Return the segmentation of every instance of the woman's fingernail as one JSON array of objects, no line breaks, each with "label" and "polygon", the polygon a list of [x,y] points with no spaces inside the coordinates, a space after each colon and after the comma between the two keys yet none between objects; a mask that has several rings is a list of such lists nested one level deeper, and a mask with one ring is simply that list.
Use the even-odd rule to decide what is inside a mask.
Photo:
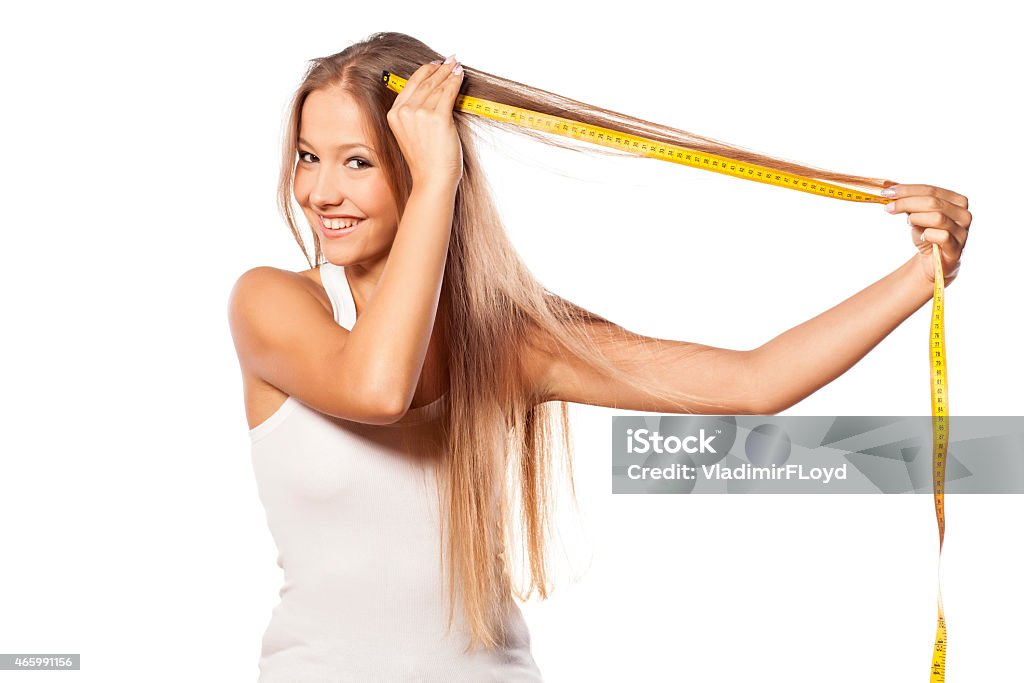
[{"label": "woman's fingernail", "polygon": [[894,213],[895,211],[895,202],[890,202],[884,206],[885,211],[889,212],[890,213]]},{"label": "woman's fingernail", "polygon": [[464,69],[463,70],[463,66],[459,62],[454,68],[452,72],[452,73],[457,74],[462,74]]},{"label": "woman's fingernail", "polygon": [[445,59],[443,63],[446,64],[452,63],[455,59],[455,54],[452,54]]},{"label": "woman's fingernail", "polygon": [[433,60],[429,63],[436,65],[438,65],[442,64],[442,60]]},{"label": "woman's fingernail", "polygon": [[892,187],[883,189],[880,193],[882,196],[891,197],[895,196],[896,192]]}]

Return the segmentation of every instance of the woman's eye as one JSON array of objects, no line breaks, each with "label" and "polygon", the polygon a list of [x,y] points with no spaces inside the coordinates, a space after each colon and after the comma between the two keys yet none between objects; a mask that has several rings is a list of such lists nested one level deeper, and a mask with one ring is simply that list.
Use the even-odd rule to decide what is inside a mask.
[{"label": "woman's eye", "polygon": [[[369,162],[361,158],[354,157],[349,159],[346,165],[355,170],[361,170],[372,165]],[[311,152],[299,151],[298,156],[301,161],[308,163],[313,163],[316,158]],[[349,166],[353,161],[364,165],[353,167]],[[311,159],[305,159],[306,155]]]}]

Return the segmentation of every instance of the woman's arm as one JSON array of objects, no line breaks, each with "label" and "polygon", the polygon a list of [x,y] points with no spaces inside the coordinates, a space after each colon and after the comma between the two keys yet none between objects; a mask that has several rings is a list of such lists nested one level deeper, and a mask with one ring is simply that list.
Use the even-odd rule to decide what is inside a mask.
[{"label": "woman's arm", "polygon": [[541,400],[559,400],[641,411],[728,414],[773,414],[790,407],[844,373],[892,331],[931,298],[934,287],[932,243],[939,245],[945,283],[953,281],[972,220],[966,196],[929,185],[895,185],[882,194],[896,198],[885,207],[891,213],[907,213],[912,237],[920,253],[891,274],[820,315],[780,335],[753,351],[740,351],[641,336],[618,328],[594,328],[596,341],[604,354],[636,379],[667,391],[683,392],[699,398],[703,403],[654,399],[632,383],[608,377],[534,335],[524,355],[524,372]]},{"label": "woman's arm", "polygon": [[634,378],[663,390],[684,392],[698,397],[702,402],[672,401],[650,397],[634,382],[608,377],[565,353],[539,350],[544,346],[533,342],[526,356],[527,376],[532,378],[544,400],[559,400],[638,411],[704,414],[774,414],[792,406],[844,373],[899,325],[930,299],[934,286],[923,276],[915,257],[894,272],[822,314],[787,331],[754,350],[744,351],[712,347],[687,342],[644,337],[617,327],[609,329],[594,326],[592,332],[603,354]]},{"label": "woman's arm", "polygon": [[883,208],[891,214],[906,213],[912,239],[919,253],[894,272],[824,313],[780,335],[751,352],[755,391],[766,397],[765,410],[771,414],[787,409],[845,372],[898,326],[932,297],[934,290],[933,244],[938,246],[945,285],[950,284],[958,274],[961,255],[969,234],[972,218],[967,197],[950,190],[925,184],[902,184],[889,187],[881,193],[894,199]]},{"label": "woman's arm", "polygon": [[895,271],[825,312],[783,333],[751,352],[751,369],[754,391],[765,398],[763,404],[764,414],[774,414],[794,405],[843,374],[933,296],[933,284],[923,276],[916,255]]},{"label": "woman's arm", "polygon": [[375,395],[399,417],[407,411],[418,384],[434,326],[452,227],[456,195],[462,173],[462,149],[452,112],[463,77],[455,61],[442,65],[424,64],[414,73],[386,116],[412,174],[412,188],[385,266],[371,298],[347,338],[344,353],[356,361],[350,364],[356,384]]},{"label": "woman's arm", "polygon": [[[540,401],[565,401],[635,411],[704,414],[758,414],[759,408],[751,379],[751,352],[713,347],[695,343],[642,336],[616,325],[588,323],[591,338],[604,356],[614,365],[628,374],[626,378],[608,376],[566,352],[559,352],[550,339],[535,329],[522,356],[523,370],[531,392]],[[650,395],[640,387],[641,382],[661,390],[685,393],[697,397],[699,401],[673,400]]]},{"label": "woman's arm", "polygon": [[[717,348],[688,342],[644,337],[617,327],[612,328],[592,327],[592,334],[603,354],[638,382],[632,382],[606,376],[568,354],[551,351],[551,344],[530,343],[530,351],[525,355],[526,373],[544,400],[559,400],[638,411],[705,414],[773,414],[792,406],[844,373],[900,324],[931,298],[933,288],[920,271],[916,256],[894,272],[822,314],[787,331],[758,348],[748,351]],[[639,386],[639,380],[662,390],[684,392],[698,397],[705,403],[667,400],[650,397]]]},{"label": "woman's arm", "polygon": [[347,381],[379,398],[380,403],[399,417],[408,409],[419,380],[434,326],[450,238],[457,182],[440,181],[435,184],[414,184],[385,266],[372,297],[347,337],[344,353],[351,360]]}]

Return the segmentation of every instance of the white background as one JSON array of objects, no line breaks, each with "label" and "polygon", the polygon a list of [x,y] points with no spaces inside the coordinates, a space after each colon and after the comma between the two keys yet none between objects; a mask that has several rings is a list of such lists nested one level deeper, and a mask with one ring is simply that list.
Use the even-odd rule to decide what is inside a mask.
[{"label": "white background", "polygon": [[[0,653],[82,653],[82,672],[0,675],[0,680],[255,681],[259,648],[282,579],[251,469],[240,377],[226,319],[227,296],[238,275],[259,264],[300,271],[308,267],[273,203],[285,106],[309,59],[334,53],[377,30],[405,31],[464,64],[594,104],[760,151],[834,170],[950,188],[968,196],[975,221],[960,275],[947,292],[946,328],[952,415],[1021,415],[1019,167],[1019,34],[995,3],[873,2],[854,3],[630,3],[598,9],[528,3],[180,3],[165,6],[53,3],[8,8],[2,28],[3,300],[3,442],[0,475]],[[610,408],[572,406],[581,517],[560,516],[569,555],[551,600],[524,604],[536,661],[548,681],[924,681],[929,667],[936,617],[937,535],[931,496],[611,496]],[[510,236],[527,265],[549,288],[640,333],[731,348],[752,348],[835,305],[900,266],[915,253],[905,220],[874,205],[835,201],[661,162],[578,155],[501,134],[483,153]],[[1022,496],[948,496],[942,585],[950,636],[947,681],[1004,680],[1019,672]],[[926,349],[930,305],[925,305],[846,374],[783,414],[799,415],[928,415],[930,410]]]}]

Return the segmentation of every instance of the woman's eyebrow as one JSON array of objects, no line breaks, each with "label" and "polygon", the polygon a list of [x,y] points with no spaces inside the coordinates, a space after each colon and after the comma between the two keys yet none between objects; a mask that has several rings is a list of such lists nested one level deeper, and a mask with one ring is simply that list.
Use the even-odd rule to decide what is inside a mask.
[{"label": "woman's eyebrow", "polygon": [[[362,143],[354,142],[349,143],[338,144],[334,149],[343,150],[358,147],[362,147],[374,152],[373,148]],[[300,143],[310,147],[315,147],[312,144],[300,137],[297,141]]]}]

